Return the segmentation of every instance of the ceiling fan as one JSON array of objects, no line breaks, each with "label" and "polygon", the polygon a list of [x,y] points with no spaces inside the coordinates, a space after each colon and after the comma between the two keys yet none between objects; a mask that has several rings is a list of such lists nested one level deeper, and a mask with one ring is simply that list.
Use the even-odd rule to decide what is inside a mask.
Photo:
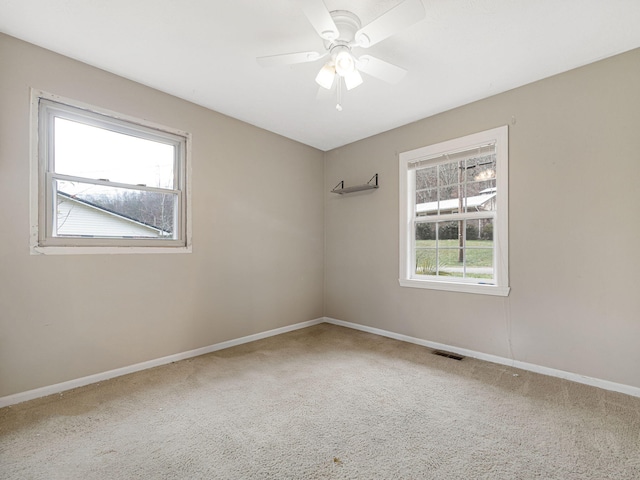
[{"label": "ceiling fan", "polygon": [[424,18],[425,12],[422,0],[404,0],[400,3],[368,24],[363,27],[357,15],[345,10],[328,11],[322,0],[305,0],[303,10],[315,30],[324,41],[325,52],[309,51],[257,57],[258,64],[266,67],[288,65],[315,61],[328,57],[327,61],[320,70],[315,81],[322,87],[328,90],[332,88],[337,77],[338,103],[336,108],[341,111],[341,86],[343,81],[348,91],[363,83],[361,72],[393,84],[398,83],[408,71],[404,69],[370,55],[355,56],[353,52],[354,48],[367,48],[393,35]]}]

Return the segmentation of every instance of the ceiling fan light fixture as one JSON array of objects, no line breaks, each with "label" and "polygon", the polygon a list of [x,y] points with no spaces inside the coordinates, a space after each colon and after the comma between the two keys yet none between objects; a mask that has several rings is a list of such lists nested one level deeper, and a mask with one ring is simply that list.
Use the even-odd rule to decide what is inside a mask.
[{"label": "ceiling fan light fixture", "polygon": [[393,84],[398,83],[407,72],[402,68],[369,55],[360,55],[357,59],[352,52],[352,48],[367,48],[387,38],[416,23],[425,17],[424,0],[395,0],[397,5],[364,26],[357,15],[347,10],[328,10],[323,0],[303,0],[301,4],[305,15],[318,35],[323,39],[324,52],[295,52],[257,58],[259,65],[266,66],[288,65],[315,61],[328,56],[329,60],[319,71],[315,80],[323,89],[330,90],[337,86],[337,111],[342,109],[341,95],[343,87],[350,90],[363,83],[361,72]]},{"label": "ceiling fan light fixture", "polygon": [[344,75],[345,85],[348,91],[355,88],[363,83],[363,80],[358,70],[354,69],[353,72],[347,73],[349,74]]},{"label": "ceiling fan light fixture", "polygon": [[355,60],[350,51],[348,47],[341,47],[335,57],[335,64],[336,72],[341,76],[345,76],[355,71]]},{"label": "ceiling fan light fixture", "polygon": [[316,77],[315,81],[322,87],[328,90],[332,87],[335,76],[335,67],[329,62],[323,66]]}]

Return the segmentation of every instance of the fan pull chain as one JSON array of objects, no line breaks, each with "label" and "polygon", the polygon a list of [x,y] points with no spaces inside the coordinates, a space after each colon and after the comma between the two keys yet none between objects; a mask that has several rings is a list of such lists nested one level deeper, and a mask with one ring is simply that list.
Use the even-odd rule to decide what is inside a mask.
[{"label": "fan pull chain", "polygon": [[341,112],[343,108],[342,107],[341,102],[342,104],[342,77],[338,75],[337,76],[338,81],[337,84],[337,99],[336,110],[340,112]]}]

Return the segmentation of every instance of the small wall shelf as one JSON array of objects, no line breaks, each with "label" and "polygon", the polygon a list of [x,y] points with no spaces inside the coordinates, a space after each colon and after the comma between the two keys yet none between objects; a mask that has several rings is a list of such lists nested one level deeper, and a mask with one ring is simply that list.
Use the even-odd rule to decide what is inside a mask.
[{"label": "small wall shelf", "polygon": [[348,187],[344,188],[344,181],[342,181],[331,190],[332,193],[341,194],[339,195],[346,194],[361,191],[375,189],[379,188],[378,179],[378,175],[377,173],[365,184]]}]

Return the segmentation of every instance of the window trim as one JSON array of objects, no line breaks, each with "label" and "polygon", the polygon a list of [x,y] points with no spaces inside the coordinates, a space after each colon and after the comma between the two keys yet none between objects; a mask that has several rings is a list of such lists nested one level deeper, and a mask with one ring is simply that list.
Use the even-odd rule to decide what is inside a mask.
[{"label": "window trim", "polygon": [[[404,152],[399,154],[399,282],[401,287],[407,287],[501,296],[508,296],[510,290],[508,270],[508,127],[507,125]],[[412,179],[410,164],[432,158],[436,164],[436,158],[445,154],[484,145],[495,141],[496,155],[496,213],[494,225],[494,248],[495,284],[483,284],[480,279],[476,284],[465,281],[452,281],[448,279],[432,279],[414,278],[412,262],[414,242],[411,235],[415,212],[415,183]]]},{"label": "window trim", "polygon": [[[191,134],[187,132],[102,108],[32,88],[31,93],[31,119],[30,231],[30,253],[35,255],[48,254],[101,254],[124,253],[192,253],[191,238]],[[181,146],[173,171],[178,175],[173,191],[178,191],[179,222],[177,239],[82,238],[74,237],[53,237],[50,233],[52,212],[47,212],[48,207],[46,199],[46,195],[53,195],[51,188],[47,188],[47,183],[51,183],[53,177],[66,177],[50,171],[47,164],[49,157],[48,152],[52,147],[53,137],[46,128],[51,128],[51,122],[41,122],[41,116],[47,115],[50,119],[56,110],[64,113],[65,118],[74,118],[85,124],[100,127],[109,125],[110,129],[121,133],[142,132],[145,138],[153,139],[154,136],[165,144],[169,138]],[[101,184],[105,182],[97,180],[90,183]],[[109,182],[109,186],[117,185],[117,182]],[[140,190],[154,190],[152,186]]]}]

